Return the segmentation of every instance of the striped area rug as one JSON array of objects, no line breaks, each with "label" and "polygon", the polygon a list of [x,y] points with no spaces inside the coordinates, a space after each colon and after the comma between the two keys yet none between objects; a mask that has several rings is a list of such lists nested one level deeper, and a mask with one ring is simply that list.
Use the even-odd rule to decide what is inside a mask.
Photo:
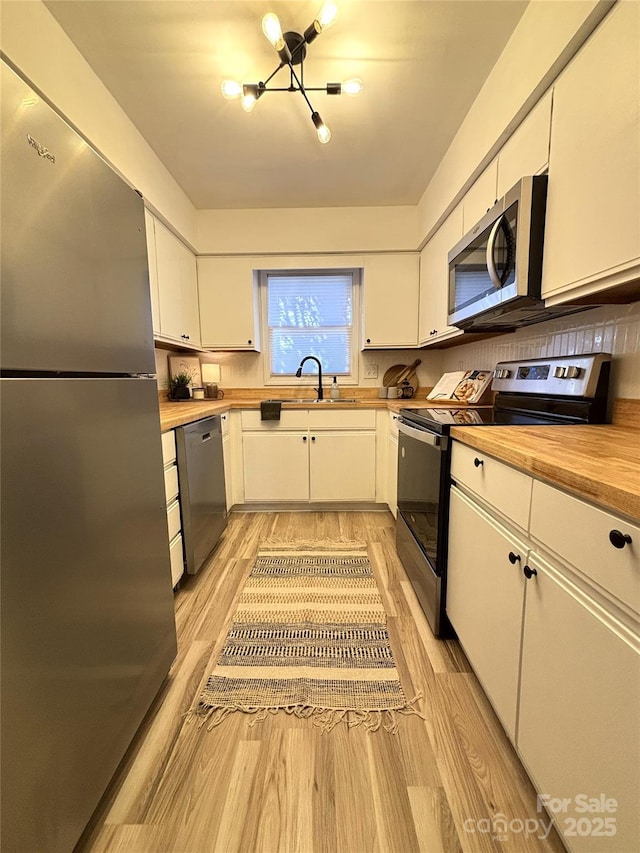
[{"label": "striped area rug", "polygon": [[343,722],[351,727],[361,725],[374,732],[381,727],[395,734],[398,714],[419,714],[416,705],[419,695],[407,702],[399,679],[387,633],[386,614],[363,542],[264,543],[243,589],[222,650],[193,712],[211,727],[217,726],[232,712],[251,714],[250,725],[280,711],[311,719],[326,731]]}]

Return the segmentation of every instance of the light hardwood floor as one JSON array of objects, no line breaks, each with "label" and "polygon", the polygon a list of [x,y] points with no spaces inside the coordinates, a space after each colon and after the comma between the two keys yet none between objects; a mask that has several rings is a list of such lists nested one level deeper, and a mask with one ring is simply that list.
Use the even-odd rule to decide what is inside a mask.
[{"label": "light hardwood floor", "polygon": [[[396,853],[456,853],[460,851],[563,851],[554,830],[544,839],[548,818],[536,811],[536,795],[457,642],[434,639],[394,550],[395,522],[390,513],[329,512],[281,513],[233,513],[221,543],[199,575],[188,578],[175,596],[179,653],[165,684],[78,848],[77,853]],[[286,538],[336,538],[365,539],[388,615],[391,642],[406,695],[423,692],[421,707],[427,719],[400,716],[398,735],[339,727],[324,735],[311,721],[278,714],[251,728],[244,715],[233,715],[212,732],[184,719],[221,645],[236,598],[262,539],[271,536]],[[502,818],[508,832],[499,835],[490,828]]]}]

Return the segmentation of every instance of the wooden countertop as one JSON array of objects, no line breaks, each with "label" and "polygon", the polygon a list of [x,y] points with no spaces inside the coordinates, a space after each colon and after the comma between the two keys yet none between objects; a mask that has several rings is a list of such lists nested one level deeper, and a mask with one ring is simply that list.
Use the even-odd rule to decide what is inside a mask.
[{"label": "wooden countertop", "polygon": [[640,428],[624,425],[563,425],[559,426],[494,426],[452,427],[451,436],[465,444],[494,456],[537,477],[616,513],[625,515],[636,521],[640,519]]},{"label": "wooden countertop", "polygon": [[[261,400],[255,396],[234,396],[229,399],[179,402],[175,403],[160,399],[160,414],[161,428],[163,432],[206,417],[227,412],[233,409],[259,409]],[[298,403],[282,403],[286,409],[306,409],[319,406],[334,409],[356,409],[369,408],[396,411],[408,406],[419,407],[428,407],[429,403],[424,399],[398,399],[390,400],[370,397],[360,399],[356,402],[338,401],[323,403],[316,403],[310,398],[308,402]],[[265,395],[262,399],[270,399],[269,395]]]}]

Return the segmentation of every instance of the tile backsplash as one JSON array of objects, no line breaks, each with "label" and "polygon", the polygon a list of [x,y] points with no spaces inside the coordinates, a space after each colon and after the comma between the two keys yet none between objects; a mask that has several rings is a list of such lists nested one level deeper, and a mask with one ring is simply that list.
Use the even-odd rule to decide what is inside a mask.
[{"label": "tile backsplash", "polygon": [[640,301],[629,305],[614,305],[599,307],[521,329],[516,332],[449,349],[443,351],[442,371],[478,368],[492,368],[500,361],[607,351],[613,355],[610,394],[612,398],[640,398]]}]

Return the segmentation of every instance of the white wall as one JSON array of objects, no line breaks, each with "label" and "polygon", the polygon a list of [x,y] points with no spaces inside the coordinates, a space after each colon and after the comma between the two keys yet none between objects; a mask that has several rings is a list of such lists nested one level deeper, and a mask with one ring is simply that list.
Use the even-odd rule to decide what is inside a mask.
[{"label": "white wall", "polygon": [[196,239],[196,211],[188,198],[40,0],[20,0],[20,2],[1,2],[0,47],[6,56],[35,87],[39,89],[125,179],[142,193],[151,208],[193,245]]}]

